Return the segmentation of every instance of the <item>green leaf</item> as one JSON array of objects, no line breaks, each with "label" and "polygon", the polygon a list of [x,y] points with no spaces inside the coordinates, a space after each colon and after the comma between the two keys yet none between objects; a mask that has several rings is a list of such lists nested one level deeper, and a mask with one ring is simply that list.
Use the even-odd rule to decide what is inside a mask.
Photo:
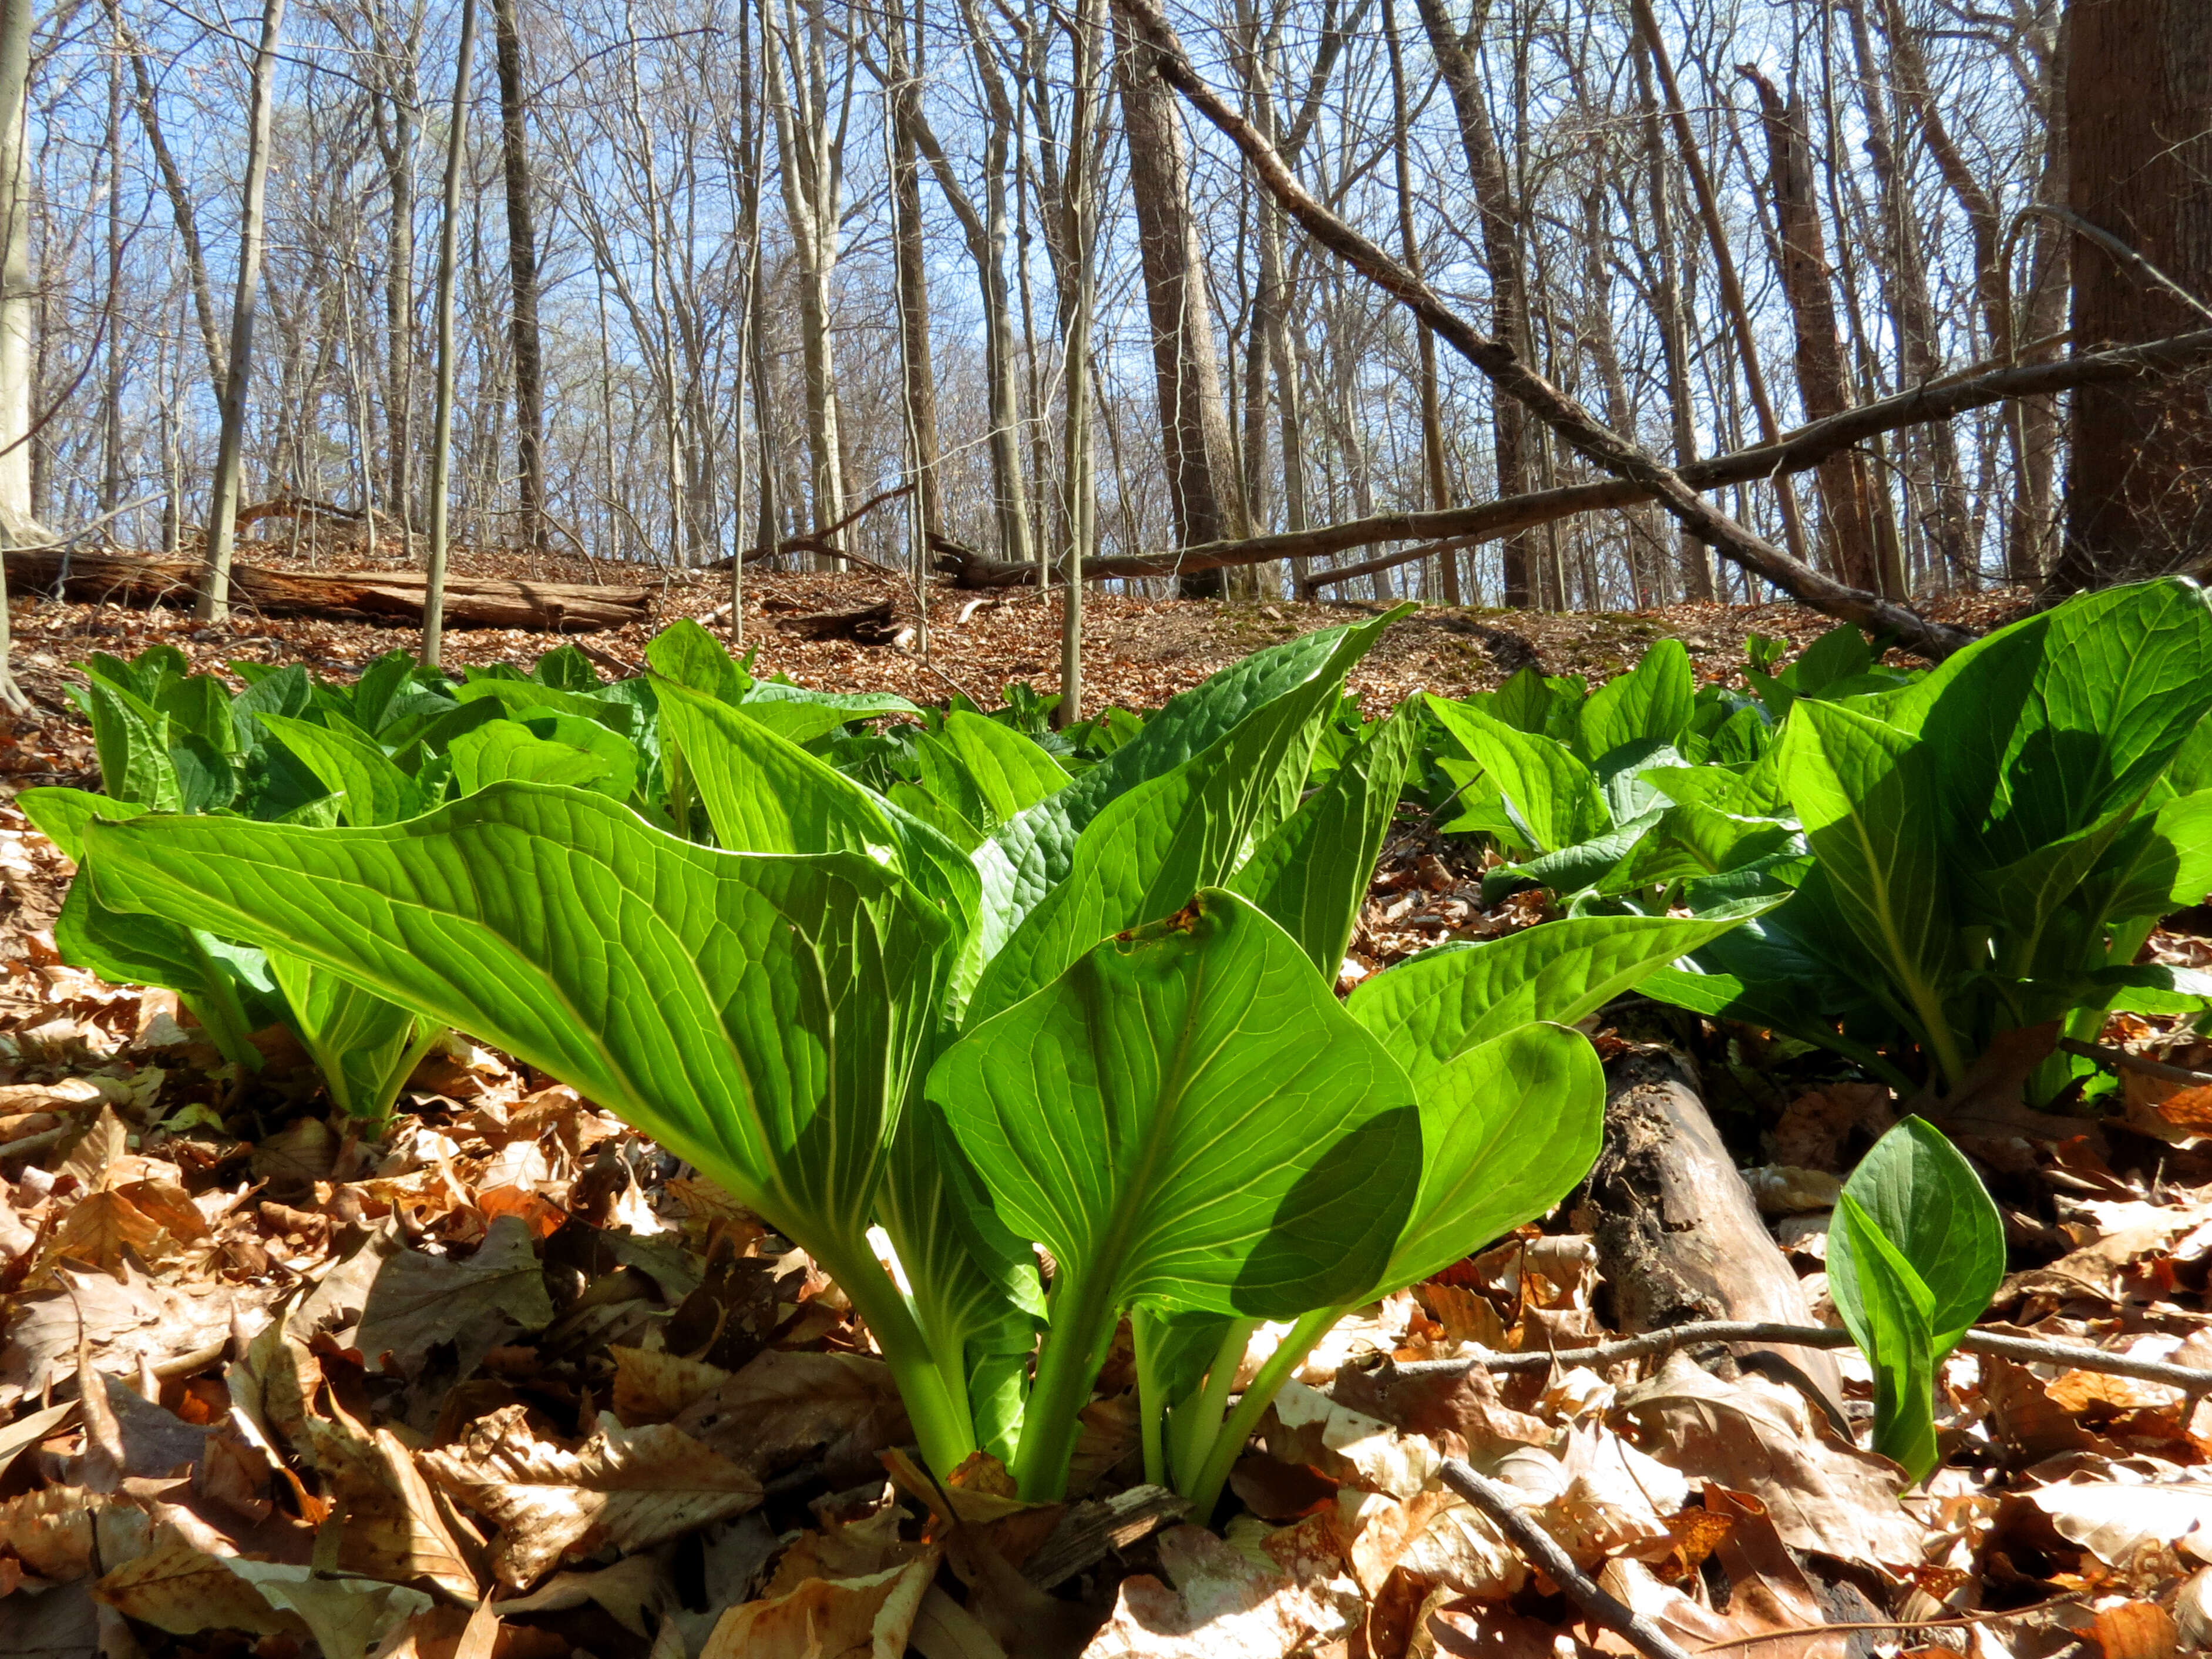
[{"label": "green leaf", "polygon": [[1875,656],[1863,632],[1855,625],[1845,623],[1826,631],[1811,644],[1778,677],[1797,696],[1832,695],[1833,685],[1865,675],[1874,665]]},{"label": "green leaf", "polygon": [[1363,981],[1346,1001],[1346,1012],[1381,1041],[1419,1085],[1468,1049],[1533,1021],[1572,1025],[1678,957],[1686,956],[1737,926],[1743,917],[1693,919],[1644,916],[1593,916],[1563,919],[1493,940],[1449,945],[1423,953]]},{"label": "green leaf", "polygon": [[169,717],[173,730],[196,735],[227,755],[237,752],[237,732],[230,715],[231,694],[214,676],[195,674],[167,683],[153,700],[155,709]]},{"label": "green leaf", "polygon": [[753,720],[750,706],[732,707],[672,684],[661,702],[663,727],[689,766],[720,845],[735,850],[812,854],[842,850],[888,861],[943,908],[952,926],[962,933],[971,925],[978,901],[978,880],[973,866],[960,848],[937,831]]},{"label": "green leaf", "polygon": [[106,793],[112,799],[157,811],[177,811],[181,804],[181,788],[169,752],[169,720],[132,692],[120,689],[105,678],[90,679],[88,690],[95,750]]},{"label": "green leaf", "polygon": [[403,650],[395,650],[384,653],[365,667],[353,687],[350,702],[352,717],[364,730],[380,735],[394,710],[394,705],[412,680],[416,664],[413,655]]},{"label": "green leaf", "polygon": [[441,1029],[434,1023],[419,1021],[413,1012],[283,951],[271,951],[267,957],[276,985],[287,1002],[295,1027],[324,1079],[332,1102],[350,1117],[380,1124],[388,1115],[398,1094]]},{"label": "green leaf", "polygon": [[1582,753],[1595,763],[1628,744],[1647,741],[1674,745],[1690,724],[1696,685],[1686,649],[1678,639],[1662,639],[1650,647],[1633,672],[1614,678],[1592,693],[1581,709]]},{"label": "green leaf", "polygon": [[279,1017],[268,971],[258,951],[246,951],[175,921],[113,910],[101,900],[85,850],[85,833],[94,819],[125,820],[139,817],[148,809],[80,790],[52,787],[27,790],[17,801],[32,822],[80,866],[55,923],[55,946],[64,958],[113,983],[153,985],[174,991],[227,1060],[255,1070],[262,1062],[248,1036]]},{"label": "green leaf", "polygon": [[1531,851],[1543,854],[1581,843],[1612,828],[1612,817],[1594,774],[1562,744],[1549,737],[1523,733],[1475,709],[1430,695],[1427,704],[1437,720],[1483,767],[1497,786]]},{"label": "green leaf", "polygon": [[2156,915],[2203,902],[2212,892],[2212,787],[2165,800],[2151,818],[2136,818],[2112,843],[2083,885],[2093,894],[2097,916],[2118,920]]},{"label": "green leaf", "polygon": [[905,698],[886,693],[827,693],[772,681],[755,680],[742,696],[744,710],[758,723],[795,744],[810,742],[855,720],[892,714],[918,714],[918,708]]},{"label": "green leaf", "polygon": [[1139,732],[1066,787],[1000,827],[974,855],[983,877],[986,927],[979,930],[978,947],[987,957],[1069,874],[1079,835],[1117,797],[1210,750],[1249,720],[1288,701],[1310,714],[1329,707],[1346,672],[1405,611],[1402,607],[1360,625],[1311,632],[1247,657],[1189,690],[1178,694],[1146,720]]},{"label": "green leaf", "polygon": [[1079,836],[1066,877],[1038,902],[981,970],[968,1014],[970,1022],[988,1018],[1048,983],[1102,939],[1172,911],[1197,890],[1228,884],[1255,840],[1267,836],[1282,799],[1284,777],[1302,778],[1318,723],[1327,714],[1327,698],[1286,695],[1255,711],[1212,746],[1165,775],[1149,779],[1112,800]]},{"label": "green leaf", "polygon": [[1888,718],[1900,729],[1919,734],[1943,760],[1937,774],[1949,835],[1959,838],[1958,854],[1994,869],[2124,811],[2166,769],[2212,707],[2212,599],[2195,582],[2173,578],[2089,593],[1975,641],[1894,701]]},{"label": "green leaf", "polygon": [[1418,730],[1415,711],[1402,708],[1354,750],[1329,777],[1251,856],[1230,883],[1231,889],[1251,900],[1296,939],[1325,981],[1334,983],[1373,878],[1376,862],[1400,796]]},{"label": "green leaf", "polygon": [[1478,1044],[1426,1075],[1417,1085],[1422,1136],[1422,1175],[1414,1203],[1384,1273],[1371,1289],[1378,1296],[1425,1280],[1553,1207],[1589,1172],[1601,1141],[1606,1093],[1603,1069],[1589,1039],[1557,1024],[1531,1023]]},{"label": "green leaf", "polygon": [[1886,1133],[1861,1162],[1843,1189],[1903,1256],[1929,1294],[1929,1322],[1936,1360],[1947,1355],[1987,1308],[2005,1273],[2005,1249],[2001,1215],[1972,1168],[1943,1133],[1917,1115],[1908,1115]]},{"label": "green leaf", "polygon": [[1026,1494],[1063,1491],[1076,1419],[1121,1312],[1138,1304],[1160,1312],[1285,1317],[1343,1300],[1380,1276],[1407,1213],[1419,1172],[1419,1127],[1410,1087],[1390,1058],[1349,1018],[1291,939],[1243,899],[1211,890],[1170,918],[1098,945],[1042,992],[978,1026],[938,1059],[927,1084],[1011,1228],[1049,1249],[1057,1266],[1051,1321],[1016,1469]]},{"label": "green leaf", "polygon": [[339,810],[348,823],[361,827],[397,823],[420,814],[424,805],[416,781],[399,769],[380,748],[337,730],[282,715],[264,713],[261,721],[339,800]]},{"label": "green leaf", "polygon": [[1917,1019],[1950,1079],[1961,1075],[1966,1060],[1948,1024],[1943,1000],[1954,940],[1949,890],[1942,869],[1942,823],[1934,779],[1935,753],[1905,732],[1838,705],[1805,700],[1793,707],[1780,748],[1783,775],[1841,917],[1863,954],[1894,982],[1897,1003]]},{"label": "green leaf", "polygon": [[[447,749],[455,783],[461,795],[471,795],[498,781],[514,780],[588,789],[621,799],[611,786],[623,763],[575,743],[550,741],[519,721],[499,719],[455,736]],[[607,728],[570,716],[561,716],[624,745],[632,761],[623,775],[634,778],[635,749]]]},{"label": "green leaf", "polygon": [[965,767],[994,823],[1005,823],[1068,785],[1068,771],[1034,741],[996,722],[971,713],[955,710],[946,719],[940,738]]},{"label": "green leaf", "polygon": [[295,664],[266,672],[256,679],[230,703],[230,714],[240,754],[251,754],[263,748],[267,737],[259,718],[264,713],[295,717],[305,714],[312,705],[313,695],[313,681],[303,665]]},{"label": "green leaf", "polygon": [[537,711],[568,714],[599,722],[623,737],[635,739],[640,728],[639,710],[634,703],[611,696],[590,695],[550,688],[528,680],[477,679],[457,689],[456,696],[464,704],[489,702],[505,708],[509,718],[520,719]]},{"label": "green leaf", "polygon": [[1832,1217],[1829,1239],[1830,1283],[1834,1303],[1849,1332],[1874,1369],[1875,1382],[1875,1449],[1899,1463],[1916,1483],[1932,1473],[1941,1457],[1932,1410],[1936,1360],[1930,1322],[1931,1295],[1902,1255],[1848,1193],[1840,1197]]},{"label": "green leaf", "polygon": [[701,623],[689,617],[678,619],[647,641],[645,653],[647,666],[655,675],[720,701],[733,703],[741,701],[753,680],[716,639]]},{"label": "green leaf", "polygon": [[564,643],[540,655],[530,671],[530,678],[540,684],[561,690],[589,692],[598,689],[604,684],[593,663],[573,644]]}]

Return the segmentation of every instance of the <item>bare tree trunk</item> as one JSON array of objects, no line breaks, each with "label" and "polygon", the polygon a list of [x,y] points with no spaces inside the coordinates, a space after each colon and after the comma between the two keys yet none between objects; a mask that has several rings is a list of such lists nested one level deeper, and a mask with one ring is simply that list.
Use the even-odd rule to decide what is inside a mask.
[{"label": "bare tree trunk", "polygon": [[430,486],[428,555],[422,628],[421,661],[434,667],[441,663],[447,571],[452,428],[456,372],[454,285],[470,86],[477,20],[477,0],[463,0],[444,180],[437,283],[437,360]]},{"label": "bare tree trunk", "polygon": [[135,109],[154,157],[175,223],[199,333],[207,358],[210,385],[219,398],[227,378],[222,344],[216,325],[211,289],[191,195],[167,139],[159,115],[155,84],[145,61],[143,49],[124,21],[118,0],[109,0],[108,10],[132,67]]},{"label": "bare tree trunk", "polygon": [[[1409,149],[1408,108],[1401,46],[1392,0],[1382,0],[1383,30],[1389,63],[1394,127],[1393,145],[1402,258],[1407,269],[1419,276],[1422,264],[1415,222]],[[1429,509],[1442,510],[1451,504],[1440,402],[1438,368],[1432,330],[1415,322],[1424,477]],[[1444,605],[1457,608],[1462,602],[1457,550],[1448,546],[1439,553],[1442,594]]]},{"label": "bare tree trunk", "polygon": [[[416,46],[418,36],[397,43],[386,67],[394,82],[376,102],[376,133],[386,169],[388,266],[386,281],[386,382],[384,392],[387,457],[387,510],[398,526],[405,555],[412,559],[414,514],[413,423],[416,332],[415,284],[414,173],[417,138]],[[384,125],[383,108],[389,104],[390,126]]]},{"label": "bare tree trunk", "polygon": [[213,482],[204,578],[195,611],[203,621],[227,620],[229,609],[228,580],[235,535],[246,400],[249,392],[264,236],[264,205],[272,113],[274,68],[285,0],[265,0],[260,37],[252,69],[247,153],[239,236],[240,248],[216,471]]},{"label": "bare tree trunk", "polygon": [[1099,118],[1101,72],[1106,32],[1106,0],[1081,0],[1074,20],[1069,142],[1062,184],[1065,243],[1073,276],[1073,301],[1065,330],[1064,514],[1069,537],[1062,563],[1061,700],[1054,714],[1063,728],[1082,719],[1085,692],[1081,661],[1084,622],[1084,562],[1096,554],[1096,496],[1091,413],[1091,339],[1097,277],[1097,189],[1093,136]]},{"label": "bare tree trunk", "polygon": [[[1753,65],[1743,64],[1737,72],[1753,83],[1759,95],[1769,155],[1769,182],[1778,233],[1776,256],[1793,321],[1799,396],[1808,421],[1839,413],[1851,404],[1819,206],[1814,196],[1810,143],[1802,98],[1787,100]],[[1825,462],[1816,473],[1824,513],[1825,541],[1832,570],[1854,586],[1883,592],[1863,467],[1856,454],[1845,453]]]},{"label": "bare tree trunk", "polygon": [[[1909,182],[1900,175],[1890,138],[1891,114],[1879,81],[1864,0],[1850,0],[1848,10],[1867,123],[1867,151],[1875,178],[1891,277],[1890,289],[1902,357],[1902,379],[1907,384],[1933,380],[1942,373],[1936,319],[1915,204]],[[1935,553],[1959,586],[1978,586],[1977,561],[1968,538],[1966,495],[1955,435],[1947,423],[1929,429],[1929,533]]]},{"label": "bare tree trunk", "polygon": [[[1650,84],[1650,49],[1639,35],[1637,44],[1636,69],[1656,273],[1656,303],[1666,377],[1674,465],[1679,469],[1697,459],[1697,445],[1679,266],[1679,252],[1674,224],[1668,160],[1658,106]],[[1708,602],[1715,597],[1711,557],[1698,543],[1686,535],[1677,535],[1677,559],[1686,599]]]},{"label": "bare tree trunk", "polygon": [[534,185],[526,143],[526,113],[517,0],[494,0],[496,62],[501,98],[502,153],[512,298],[511,330],[516,416],[520,540],[530,549],[541,551],[546,544],[545,524],[546,476],[544,447],[544,384],[538,312],[539,276],[533,213]]},{"label": "bare tree trunk", "polygon": [[[32,337],[38,293],[30,271],[29,160],[26,123],[33,11],[30,0],[0,0],[0,547],[45,539],[31,509]],[[12,635],[3,576],[0,572],[0,708],[20,714],[30,706],[12,674]]]},{"label": "bare tree trunk", "polygon": [[[2212,295],[2212,9],[2197,0],[2070,0],[2066,11],[2068,206],[2081,221],[2112,238],[2191,295]],[[2064,591],[2159,574],[2200,557],[2212,534],[2212,423],[2203,377],[2083,391],[2073,399],[2065,543],[2052,584]],[[2142,269],[2089,235],[2077,235],[2074,250],[2073,327],[2078,347],[2148,339],[2193,320],[2191,309]]]},{"label": "bare tree trunk", "polygon": [[[1712,185],[1677,83],[1672,63],[1649,0],[1629,0],[1632,17],[1650,55],[1674,132],[1683,168],[1690,180],[1714,260],[1723,303],[1743,368],[1745,384],[1759,422],[1762,442],[1771,443],[1779,436],[1780,427],[1766,384],[1747,307]],[[1784,480],[1776,484],[1787,550],[1801,564],[1808,560],[1801,514],[1794,488]]]},{"label": "bare tree trunk", "polygon": [[910,62],[905,35],[908,21],[902,9],[895,9],[884,18],[895,122],[893,201],[895,251],[899,289],[902,360],[908,421],[912,428],[915,490],[914,506],[926,538],[945,533],[940,474],[941,457],[936,386],[930,337],[930,296],[924,243],[915,119],[921,94],[919,48],[921,20],[916,17],[916,53]]},{"label": "bare tree trunk", "polygon": [[[832,128],[829,106],[827,26],[820,0],[806,0],[803,40],[799,20],[787,3],[784,40],[764,42],[767,94],[775,113],[783,192],[798,270],[805,402],[811,461],[813,525],[817,533],[844,520],[846,485],[831,332],[832,279],[839,251],[842,194],[842,122]],[[842,562],[832,555],[817,555],[817,568],[836,569]],[[787,61],[791,88],[785,89]]]},{"label": "bare tree trunk", "polygon": [[[1152,48],[1123,27],[1121,9],[1116,5],[1115,70],[1128,148],[1130,186],[1137,219],[1170,499],[1180,545],[1245,534],[1244,506],[1237,491],[1234,441],[1225,411],[1203,258],[1189,202],[1187,150],[1174,95],[1158,73]],[[1226,597],[1230,586],[1218,570],[1179,578],[1178,594],[1188,599]]]}]

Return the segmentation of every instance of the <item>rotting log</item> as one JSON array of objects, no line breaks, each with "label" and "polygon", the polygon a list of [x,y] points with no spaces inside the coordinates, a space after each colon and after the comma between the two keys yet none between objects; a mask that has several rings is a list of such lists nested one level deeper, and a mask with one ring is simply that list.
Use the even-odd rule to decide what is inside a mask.
[{"label": "rotting log", "polygon": [[[562,633],[593,632],[651,620],[651,592],[642,586],[617,586],[448,576],[444,611],[448,625]],[[266,616],[309,616],[333,620],[420,625],[427,580],[419,570],[285,572],[241,564],[232,570],[232,603]],[[6,580],[15,595],[47,594],[81,602],[188,607],[203,569],[198,560],[167,560],[47,550],[26,550],[5,554]]]},{"label": "rotting log", "polygon": [[[1666,1050],[1640,1048],[1610,1064],[1603,1148],[1576,1202],[1577,1223],[1592,1235],[1613,1303],[1613,1325],[1629,1335],[1714,1319],[1803,1326],[1814,1323],[1797,1276],[1775,1242],[1719,1135],[1685,1063]],[[1725,1346],[1739,1365],[1796,1387],[1835,1423],[1844,1422],[1841,1376],[1832,1355],[1822,1351],[1776,1343],[1733,1343]]]}]

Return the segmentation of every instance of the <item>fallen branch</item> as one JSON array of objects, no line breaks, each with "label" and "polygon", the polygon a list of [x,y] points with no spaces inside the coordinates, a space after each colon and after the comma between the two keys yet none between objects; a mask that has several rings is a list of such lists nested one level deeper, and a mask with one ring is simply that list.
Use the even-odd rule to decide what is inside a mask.
[{"label": "fallen branch", "polygon": [[899,576],[904,574],[838,546],[834,538],[883,504],[908,494],[914,487],[909,482],[877,494],[827,527],[784,538],[771,544],[757,544],[738,555],[726,556],[696,568],[706,571],[727,571],[735,559],[740,557],[748,564],[785,555],[809,554],[842,559],[884,575]]},{"label": "fallen branch", "polygon": [[1194,109],[1238,147],[1255,174],[1310,235],[1404,306],[1493,384],[1498,394],[1515,399],[1596,466],[1655,499],[1692,538],[1806,605],[1872,632],[1890,634],[1911,649],[1940,659],[1967,642],[1970,634],[1931,621],[1903,604],[1846,585],[1805,564],[1723,513],[1655,455],[1607,428],[1569,395],[1534,370],[1507,343],[1484,334],[1443,301],[1425,283],[1318,201],[1297,179],[1275,149],[1197,72],[1155,0],[1116,0],[1117,7],[1155,50],[1158,70]]},{"label": "fallen branch", "polygon": [[1591,1620],[1620,1637],[1648,1659],[1691,1659],[1688,1653],[1650,1621],[1611,1595],[1577,1567],[1570,1555],[1530,1514],[1511,1490],[1481,1475],[1460,1459],[1446,1459],[1439,1474],[1443,1483],[1481,1512]]},{"label": "fallen branch", "polygon": [[[1682,1348],[1711,1342],[1773,1344],[1827,1350],[1854,1346],[1850,1333],[1838,1328],[1739,1321],[1705,1321],[1684,1324],[1588,1347],[1516,1352],[1484,1352],[1468,1358],[1392,1364],[1392,1375],[1419,1379],[1482,1369],[1498,1374],[1547,1370],[1560,1363],[1597,1368],[1669,1354]],[[2162,1384],[2191,1394],[2212,1393],[2212,1371],[2137,1358],[2072,1343],[2011,1336],[1971,1328],[1958,1344],[1962,1351],[2023,1363],[2051,1364]]]}]

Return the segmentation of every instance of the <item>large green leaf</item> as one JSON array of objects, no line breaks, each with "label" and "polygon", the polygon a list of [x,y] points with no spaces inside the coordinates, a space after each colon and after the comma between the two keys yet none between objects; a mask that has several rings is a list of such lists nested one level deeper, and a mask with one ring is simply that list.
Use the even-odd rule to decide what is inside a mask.
[{"label": "large green leaf", "polygon": [[1219,742],[1252,717],[1290,699],[1312,713],[1329,705],[1345,674],[1403,612],[1402,608],[1355,626],[1316,631],[1252,654],[1170,700],[1146,720],[1137,734],[1064,787],[999,828],[974,855],[983,878],[985,912],[978,946],[988,957],[1068,873],[1080,834],[1112,801],[1139,784],[1170,772]]},{"label": "large green leaf", "polygon": [[1936,753],[1902,731],[1837,704],[1801,699],[1791,710],[1782,743],[1782,772],[1839,914],[1863,955],[1893,982],[1897,1005],[1917,1020],[1948,1073],[1955,1079],[1966,1062],[1948,1025],[1943,1001],[1954,941],[1950,892],[1943,874],[1943,823],[1935,782]]},{"label": "large green leaf", "polygon": [[1603,1069],[1588,1038],[1554,1023],[1531,1023],[1478,1044],[1425,1077],[1417,1085],[1422,1134],[1422,1175],[1415,1200],[1384,1273],[1373,1287],[1377,1295],[1426,1279],[1554,1206],[1586,1175],[1601,1146],[1606,1096]]},{"label": "large green leaf", "polygon": [[1582,753],[1594,763],[1628,744],[1646,741],[1671,744],[1677,743],[1691,720],[1696,685],[1686,649],[1679,640],[1665,639],[1652,644],[1633,672],[1611,679],[1589,696],[1581,710]]},{"label": "large green leaf", "polygon": [[2212,891],[2212,787],[2166,799],[2150,817],[2137,817],[2113,841],[2084,884],[2100,918],[2124,919],[2157,915],[2203,902]]},{"label": "large green leaf", "polygon": [[1920,734],[1942,758],[1936,777],[1958,854],[1996,868],[2095,824],[2139,798],[2172,759],[2212,706],[2212,598],[2194,582],[2175,577],[2087,594],[1976,641],[1894,701],[1888,719],[1902,730]]},{"label": "large green leaf", "polygon": [[846,1257],[864,1228],[905,1076],[927,1030],[945,923],[888,870],[851,854],[805,858],[727,853],[677,842],[599,796],[505,781],[408,823],[372,830],[315,830],[214,818],[153,818],[91,827],[87,837],[103,896],[118,906],[203,921],[283,951],[514,1053],[656,1135],[793,1237]]},{"label": "large green leaf", "polygon": [[1016,1468],[1026,1493],[1050,1496],[1063,1488],[1075,1419],[1121,1313],[1139,1304],[1159,1311],[1285,1317],[1346,1298],[1380,1277],[1407,1213],[1419,1174],[1420,1128],[1407,1080],[1382,1048],[1351,1021],[1290,937],[1242,898],[1209,890],[1173,916],[1097,945],[1043,991],[978,1026],[939,1058],[927,1083],[1010,1227],[1049,1250],[1056,1265],[1051,1324]]},{"label": "large green leaf", "polygon": [[1282,809],[1285,777],[1301,780],[1327,703],[1309,696],[1285,696],[1255,711],[1214,744],[1169,773],[1150,779],[1115,798],[1083,830],[1065,878],[1040,901],[981,971],[969,1010],[969,1022],[988,1018],[1049,982],[1101,939],[1175,910],[1195,890],[1229,884],[1255,840],[1267,836]]},{"label": "large green leaf", "polygon": [[1439,723],[1484,769],[1500,792],[1530,851],[1545,854],[1582,843],[1613,828],[1612,816],[1595,775],[1564,745],[1550,737],[1522,732],[1476,709],[1431,695],[1427,703]]},{"label": "large green leaf", "polygon": [[1973,1170],[1942,1133],[1917,1115],[1908,1115],[1887,1133],[1861,1162],[1844,1188],[1909,1263],[1930,1293],[1929,1323],[1937,1359],[1948,1353],[1988,1306],[2005,1273],[2005,1248],[2001,1215]]},{"label": "large green leaf", "polygon": [[419,815],[425,806],[417,781],[398,768],[380,747],[341,731],[288,716],[264,714],[261,723],[306,765],[338,800],[338,809],[348,823],[360,828],[396,823]]},{"label": "large green leaf", "polygon": [[1232,890],[1249,898],[1296,939],[1326,981],[1334,981],[1372,880],[1377,857],[1399,799],[1418,732],[1417,711],[1405,708],[1363,741],[1251,856],[1229,884]]},{"label": "large green leaf", "polygon": [[[499,719],[456,735],[447,749],[454,783],[460,794],[470,795],[500,781],[513,780],[586,788],[621,799],[611,786],[619,776],[635,778],[635,767],[581,744],[547,740],[519,721]],[[608,728],[570,716],[555,716],[580,725],[625,747],[634,762],[635,749]]]},{"label": "large green leaf", "polygon": [[847,851],[890,859],[919,890],[940,903],[955,929],[965,933],[977,905],[978,878],[960,848],[937,831],[752,719],[751,706],[733,707],[672,684],[660,702],[663,726],[688,765],[720,843],[728,848],[757,852],[807,854]]},{"label": "large green leaf", "polygon": [[1932,1413],[1936,1357],[1931,1327],[1932,1296],[1905,1257],[1848,1191],[1838,1199],[1829,1234],[1831,1288],[1838,1314],[1875,1373],[1875,1448],[1899,1464],[1914,1481],[1926,1478],[1941,1456]]},{"label": "large green leaf", "polygon": [[1070,781],[1068,771],[1034,741],[1000,723],[958,709],[949,715],[937,739],[963,766],[994,825],[1006,822],[1066,787]]},{"label": "large green leaf", "polygon": [[89,709],[96,755],[106,793],[112,799],[157,811],[177,810],[182,803],[177,771],[169,754],[169,720],[134,693],[100,677],[88,681]]},{"label": "large green leaf", "polygon": [[647,666],[657,676],[719,700],[733,703],[740,700],[751,682],[750,677],[710,633],[696,621],[688,617],[677,620],[647,642],[645,653]]},{"label": "large green leaf", "polygon": [[1549,922],[1496,940],[1449,945],[1419,955],[1362,982],[1346,1000],[1346,1011],[1383,1043],[1419,1085],[1476,1045],[1534,1020],[1573,1025],[1671,961],[1699,949],[1741,923],[1741,917],[1685,919],[1646,916],[1588,916]]}]

